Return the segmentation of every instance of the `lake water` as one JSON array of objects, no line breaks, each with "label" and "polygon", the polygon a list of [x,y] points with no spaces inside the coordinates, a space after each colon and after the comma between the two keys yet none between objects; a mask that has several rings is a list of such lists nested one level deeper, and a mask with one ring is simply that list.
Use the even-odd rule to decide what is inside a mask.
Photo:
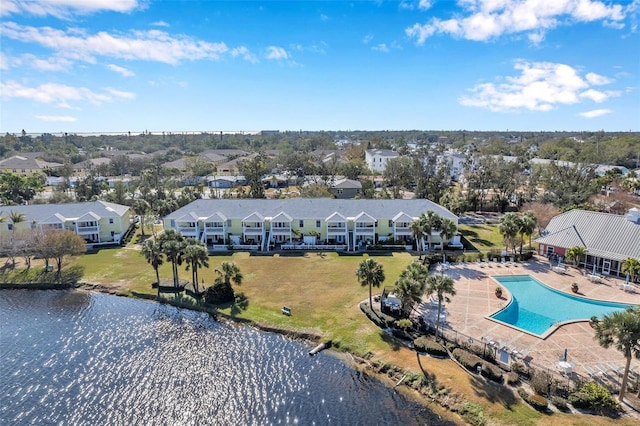
[{"label": "lake water", "polygon": [[338,359],[324,352],[314,357],[308,355],[309,347],[279,335],[259,332],[249,327],[217,322],[208,315],[163,305],[108,295],[71,291],[1,290],[0,295],[0,424],[7,425],[206,425],[265,425],[276,424],[325,425],[386,425],[449,424],[422,406],[405,398],[375,379],[348,367]]}]

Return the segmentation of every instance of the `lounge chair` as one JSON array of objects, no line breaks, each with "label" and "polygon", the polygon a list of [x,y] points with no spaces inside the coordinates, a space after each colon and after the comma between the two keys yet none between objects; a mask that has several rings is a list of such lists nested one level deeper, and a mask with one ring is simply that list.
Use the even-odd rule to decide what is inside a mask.
[{"label": "lounge chair", "polygon": [[603,375],[606,375],[608,373],[609,369],[606,368],[599,364],[595,366]]},{"label": "lounge chair", "polygon": [[518,359],[522,360],[526,359],[529,353],[529,349],[526,348],[519,351],[515,352],[514,356]]},{"label": "lounge chair", "polygon": [[586,366],[583,366],[584,369],[590,377],[595,378],[598,374],[602,374],[595,371],[595,370],[590,367],[585,365]]}]

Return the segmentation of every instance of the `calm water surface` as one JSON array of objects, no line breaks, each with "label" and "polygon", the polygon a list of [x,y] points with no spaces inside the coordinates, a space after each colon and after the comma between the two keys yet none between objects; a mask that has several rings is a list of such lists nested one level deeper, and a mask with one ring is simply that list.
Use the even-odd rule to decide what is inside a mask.
[{"label": "calm water surface", "polygon": [[161,305],[113,296],[72,291],[44,291],[2,290],[0,296],[0,425],[203,425],[256,425],[287,424],[386,425],[449,424],[423,407],[406,399],[380,382],[346,366],[339,360],[325,353],[309,358],[309,347],[278,335],[258,332],[251,328],[215,322],[208,315]]}]

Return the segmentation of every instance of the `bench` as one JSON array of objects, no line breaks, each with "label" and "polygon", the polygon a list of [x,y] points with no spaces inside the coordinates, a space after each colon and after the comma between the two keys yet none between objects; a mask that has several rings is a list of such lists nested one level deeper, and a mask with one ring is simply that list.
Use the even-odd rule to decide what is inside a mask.
[{"label": "bench", "polygon": [[291,308],[286,306],[284,306],[281,310],[282,314],[289,316],[291,316]]}]

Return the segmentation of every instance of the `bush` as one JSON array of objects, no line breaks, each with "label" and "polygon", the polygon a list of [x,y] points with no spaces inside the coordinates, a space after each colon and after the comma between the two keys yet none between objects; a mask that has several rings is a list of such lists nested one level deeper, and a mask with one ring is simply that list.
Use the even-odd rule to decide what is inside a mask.
[{"label": "bush", "polygon": [[476,355],[469,352],[460,348],[455,348],[452,353],[456,360],[459,362],[467,369],[474,372],[477,371],[478,366],[482,365],[482,359]]},{"label": "bush", "polygon": [[425,352],[430,355],[442,357],[446,357],[448,355],[446,350],[440,343],[436,342],[432,339],[424,337],[420,337],[414,341],[414,348],[419,352]]},{"label": "bush", "polygon": [[511,370],[515,373],[526,378],[530,378],[531,376],[531,372],[529,368],[523,363],[519,362],[515,362],[511,364]]},{"label": "bush", "polygon": [[490,348],[486,348],[486,346],[482,345],[472,345],[467,349],[471,352],[487,361],[494,362],[495,358],[495,356],[494,351]]},{"label": "bush", "polygon": [[465,402],[459,409],[459,414],[466,420],[471,424],[475,426],[481,426],[485,425],[486,421],[483,409],[479,404],[469,402]]},{"label": "bush", "polygon": [[535,393],[541,395],[549,396],[554,394],[557,387],[557,380],[552,377],[549,373],[543,370],[539,370],[534,373],[530,381],[530,384]]},{"label": "bush", "polygon": [[483,362],[482,367],[481,374],[488,379],[498,383],[502,382],[503,378],[502,370],[497,366],[494,365],[487,362]]},{"label": "bush", "polygon": [[574,393],[569,396],[569,402],[576,408],[590,409],[600,413],[615,412],[620,411],[621,408],[619,403],[613,398],[608,390],[601,385],[594,382],[588,382],[583,385],[579,391]]},{"label": "bush", "polygon": [[518,384],[520,380],[520,377],[518,373],[514,372],[510,372],[505,375],[505,379],[507,384],[512,386]]},{"label": "bush", "polygon": [[568,407],[566,399],[556,396],[555,396],[551,398],[551,403],[560,410],[563,411],[567,411]]},{"label": "bush", "polygon": [[234,302],[235,298],[234,291],[231,285],[222,281],[216,281],[213,286],[209,287],[205,290],[205,302],[209,304],[219,305]]},{"label": "bush", "polygon": [[374,323],[381,328],[386,328],[394,325],[396,319],[393,317],[383,313],[376,309],[375,310],[370,307],[368,303],[361,303],[360,308],[365,315]]},{"label": "bush", "polygon": [[547,399],[539,395],[532,395],[522,388],[518,388],[518,393],[522,399],[535,409],[539,411],[547,411],[548,403]]}]

